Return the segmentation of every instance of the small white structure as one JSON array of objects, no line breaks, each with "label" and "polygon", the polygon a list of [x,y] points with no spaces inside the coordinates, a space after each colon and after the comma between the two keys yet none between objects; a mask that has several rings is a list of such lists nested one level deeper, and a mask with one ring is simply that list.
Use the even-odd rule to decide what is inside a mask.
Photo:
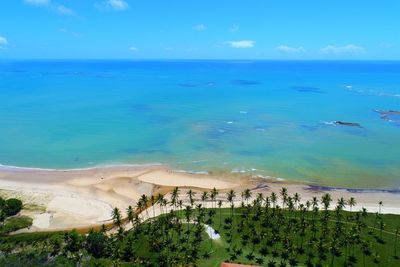
[{"label": "small white structure", "polygon": [[206,233],[208,234],[211,239],[215,240],[220,239],[220,235],[217,233],[216,232],[212,227],[206,224],[204,225],[205,227]]}]

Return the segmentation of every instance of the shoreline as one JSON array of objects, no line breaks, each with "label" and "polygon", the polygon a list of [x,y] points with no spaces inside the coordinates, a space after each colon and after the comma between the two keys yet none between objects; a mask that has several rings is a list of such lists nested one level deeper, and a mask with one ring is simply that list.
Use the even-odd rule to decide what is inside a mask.
[{"label": "shoreline", "polygon": [[[105,166],[82,169],[59,170],[0,166],[0,195],[4,195],[20,197],[25,204],[40,206],[39,210],[31,210],[26,212],[33,217],[34,222],[31,228],[21,232],[48,231],[65,230],[75,228],[86,228],[95,227],[110,222],[112,209],[117,206],[124,216],[126,208],[130,205],[135,206],[141,195],[151,196],[160,193],[167,194],[175,187],[179,187],[183,190],[191,189],[200,192],[205,190],[209,191],[215,187],[219,190],[221,199],[225,197],[225,193],[232,188],[237,193],[236,204],[240,204],[240,192],[247,188],[251,189],[254,197],[257,193],[269,194],[274,191],[279,197],[279,192],[282,187],[286,187],[290,195],[297,193],[301,195],[303,203],[315,196],[319,198],[325,193],[331,194],[334,204],[338,198],[343,197],[347,199],[354,197],[358,203],[352,210],[356,211],[364,207],[370,212],[378,212],[378,201],[383,201],[382,213],[400,214],[400,190],[372,189],[356,189],[321,186],[286,180],[282,181],[271,179],[259,178],[248,175],[230,173],[210,174],[197,174],[172,170],[166,166],[160,165],[121,165]],[[187,197],[182,192],[181,197]]]},{"label": "shoreline", "polygon": [[260,174],[254,174],[253,171],[236,171],[234,170],[230,171],[218,169],[219,170],[203,171],[197,171],[171,168],[166,164],[154,162],[156,163],[133,164],[125,163],[107,163],[95,165],[87,167],[67,168],[52,168],[30,167],[7,165],[0,164],[0,172],[13,170],[26,172],[32,171],[55,172],[65,172],[88,171],[103,169],[112,169],[127,168],[131,169],[142,168],[151,168],[156,167],[165,168],[173,172],[191,175],[198,175],[230,177],[240,177],[248,179],[256,179],[265,180],[269,182],[287,184],[301,184],[316,188],[319,188],[326,191],[335,190],[347,190],[353,192],[374,192],[378,193],[382,192],[395,194],[400,193],[400,187],[384,187],[380,188],[360,187],[351,187],[331,185],[313,182],[306,180],[291,179]]}]

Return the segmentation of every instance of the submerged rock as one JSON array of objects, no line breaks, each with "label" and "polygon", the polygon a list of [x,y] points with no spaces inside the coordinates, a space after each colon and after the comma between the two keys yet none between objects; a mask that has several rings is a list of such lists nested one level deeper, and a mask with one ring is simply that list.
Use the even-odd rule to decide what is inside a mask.
[{"label": "submerged rock", "polygon": [[400,111],[392,110],[383,111],[381,110],[373,110],[376,112],[380,114],[380,118],[388,122],[395,123],[395,124],[400,126]]},{"label": "submerged rock", "polygon": [[338,121],[334,121],[334,124],[337,125],[345,126],[356,127],[362,128],[362,126],[358,123],[350,122]]}]

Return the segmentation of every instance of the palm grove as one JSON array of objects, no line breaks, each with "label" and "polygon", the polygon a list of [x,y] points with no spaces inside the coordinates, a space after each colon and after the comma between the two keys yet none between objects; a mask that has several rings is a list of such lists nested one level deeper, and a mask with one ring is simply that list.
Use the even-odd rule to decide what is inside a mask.
[{"label": "palm grove", "polygon": [[[220,194],[215,188],[209,192],[197,192],[187,189],[175,188],[170,194],[153,196],[142,195],[135,207],[129,206],[125,212],[115,208],[112,213],[113,223],[84,234],[78,232],[30,234],[3,237],[0,246],[2,252],[0,264],[12,263],[49,266],[58,265],[73,266],[78,263],[83,266],[214,266],[222,261],[267,266],[398,266],[400,262],[398,256],[398,241],[400,217],[396,215],[385,215],[380,213],[383,203],[379,203],[379,212],[373,214],[364,209],[360,211],[352,211],[357,202],[353,197],[347,200],[340,198],[334,203],[330,194],[325,194],[319,199],[315,197],[303,202],[299,194],[289,195],[287,189],[282,188],[278,195],[273,192],[269,195],[257,194],[247,189],[242,192],[231,191]],[[212,239],[206,231],[211,230],[220,235],[220,239]],[[345,211],[346,206],[351,212]]]}]

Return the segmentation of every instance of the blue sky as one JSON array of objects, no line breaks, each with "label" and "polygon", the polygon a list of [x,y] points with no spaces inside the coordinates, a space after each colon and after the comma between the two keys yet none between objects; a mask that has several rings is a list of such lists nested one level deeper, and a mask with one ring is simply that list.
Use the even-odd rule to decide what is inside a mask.
[{"label": "blue sky", "polygon": [[400,0],[204,0],[200,1],[190,0],[3,0],[0,5],[0,58],[11,59],[82,59],[330,59],[400,59]]}]

